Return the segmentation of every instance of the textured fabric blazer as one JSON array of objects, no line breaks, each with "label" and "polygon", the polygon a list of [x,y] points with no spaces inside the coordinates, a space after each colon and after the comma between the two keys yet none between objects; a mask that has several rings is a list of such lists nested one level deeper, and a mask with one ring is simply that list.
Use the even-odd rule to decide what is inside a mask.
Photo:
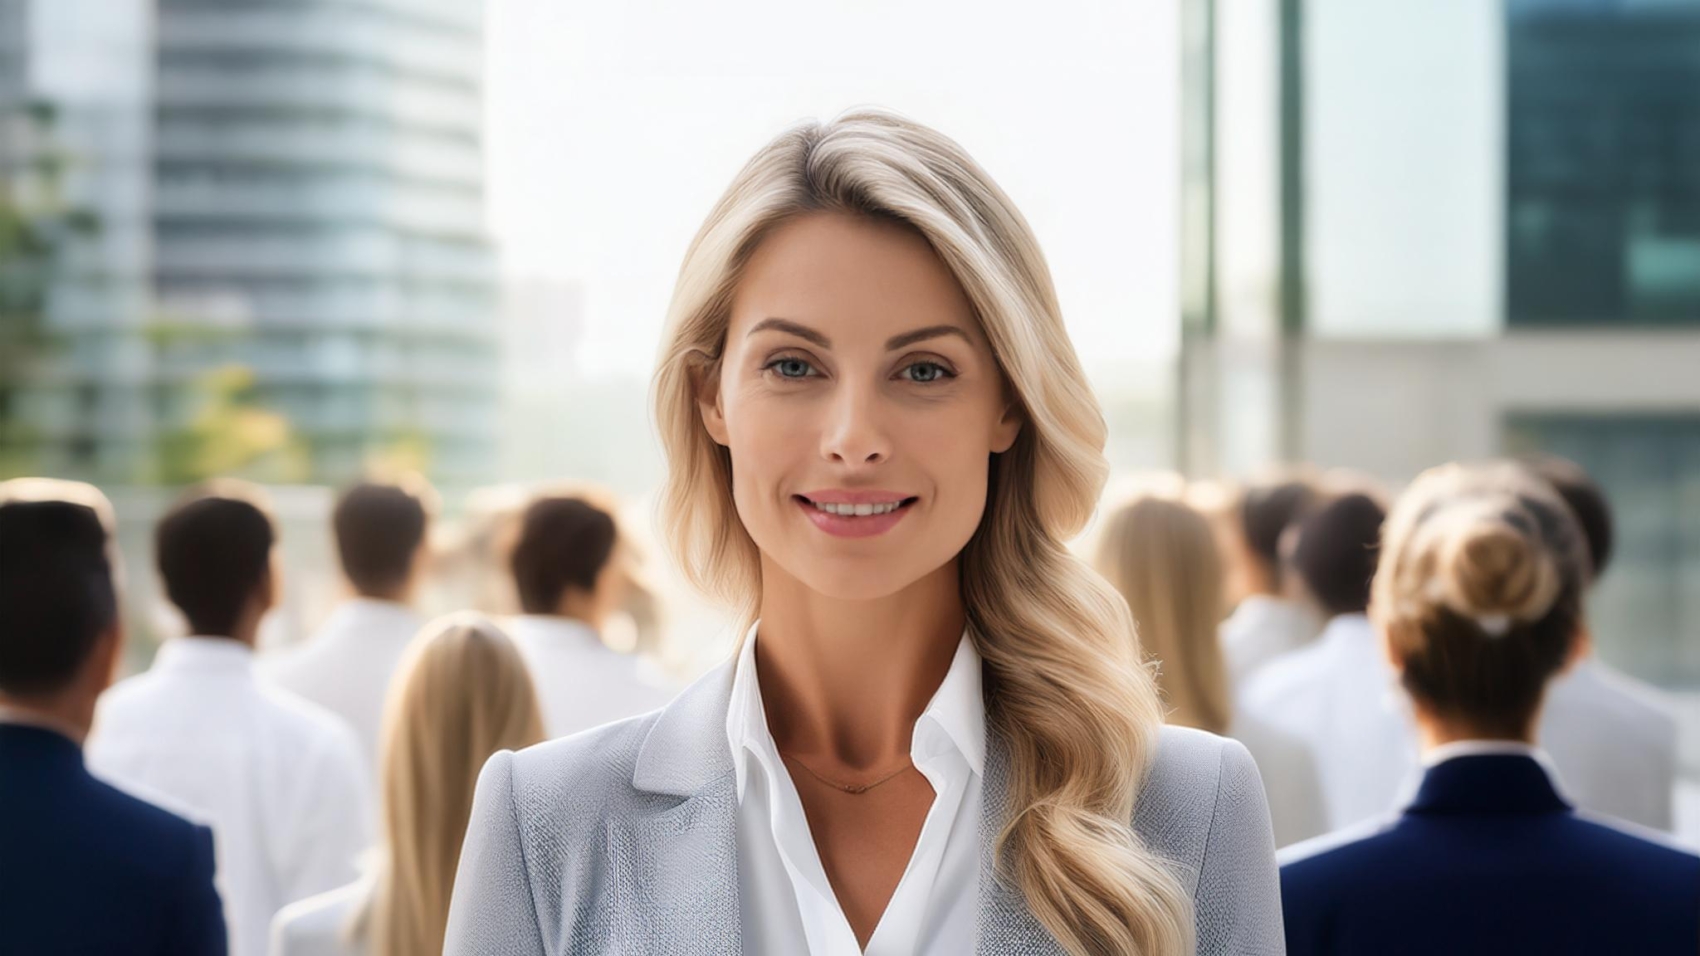
[{"label": "textured fabric blazer", "polygon": [[226,956],[227,940],[220,899],[214,885],[214,853],[212,832],[124,793],[89,774],[77,743],[49,729],[0,723],[0,952],[32,956],[131,954],[135,956]]},{"label": "textured fabric blazer", "polygon": [[[720,954],[741,952],[734,769],[725,730],[733,671],[729,662],[693,684],[664,710],[490,759],[481,776],[451,904],[445,956],[557,956],[585,954]],[[1279,891],[1270,821],[1257,768],[1242,745],[1201,731],[1164,727],[1155,760],[1137,801],[1134,827],[1149,848],[1166,860],[1195,901],[1198,953],[1254,956],[1283,953]],[[994,878],[992,853],[1008,772],[1007,751],[989,734],[981,829],[980,953],[1061,954],[1061,948],[1030,912],[1019,892]]]}]

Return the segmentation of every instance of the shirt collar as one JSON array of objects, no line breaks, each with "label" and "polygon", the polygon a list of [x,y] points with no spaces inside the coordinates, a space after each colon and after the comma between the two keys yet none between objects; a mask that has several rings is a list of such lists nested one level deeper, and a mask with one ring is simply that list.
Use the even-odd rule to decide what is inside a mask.
[{"label": "shirt collar", "polygon": [[597,632],[587,624],[576,619],[552,615],[519,615],[509,620],[514,631],[547,640],[566,640],[581,639],[600,646],[602,642]]},{"label": "shirt collar", "polygon": [[1549,812],[1571,809],[1559,785],[1559,775],[1547,755],[1536,747],[1516,742],[1473,740],[1460,741],[1433,748],[1424,755],[1425,768],[1415,794],[1405,809],[1408,813]]},{"label": "shirt collar", "polygon": [[1259,594],[1251,594],[1242,598],[1230,616],[1235,617],[1259,618],[1289,612],[1291,609],[1288,601],[1271,595]]},{"label": "shirt collar", "polygon": [[390,619],[410,621],[417,620],[418,616],[411,606],[398,602],[362,596],[356,596],[343,601],[338,610],[350,614],[355,614],[366,617],[380,617]]},{"label": "shirt collar", "polygon": [[154,668],[164,671],[188,671],[213,672],[246,676],[252,676],[254,657],[253,648],[234,639],[225,637],[189,636],[170,639],[160,646],[154,661]]},{"label": "shirt collar", "polygon": [[1506,740],[1459,740],[1436,746],[1425,751],[1421,762],[1426,769],[1452,759],[1471,756],[1524,756],[1535,760],[1544,766],[1550,763],[1550,758],[1539,748],[1531,744]]},{"label": "shirt collar", "polygon": [[[965,630],[946,675],[916,723],[910,751],[917,764],[952,748],[959,752],[975,775],[985,775],[986,730],[980,658]],[[735,666],[727,718],[727,732],[735,770],[738,798],[743,798],[749,755],[776,752],[768,728],[757,678],[754,649],[760,622],[755,622],[744,637]]]},{"label": "shirt collar", "polygon": [[1334,616],[1326,623],[1320,638],[1324,642],[1333,643],[1354,642],[1359,640],[1363,634],[1373,634],[1374,629],[1366,614],[1360,613],[1347,613]]}]

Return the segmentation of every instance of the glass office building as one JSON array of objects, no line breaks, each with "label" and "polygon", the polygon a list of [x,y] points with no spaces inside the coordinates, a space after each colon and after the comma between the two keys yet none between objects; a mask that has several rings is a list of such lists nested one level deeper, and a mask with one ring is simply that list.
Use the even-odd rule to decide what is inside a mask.
[{"label": "glass office building", "polygon": [[347,481],[377,458],[417,463],[451,486],[488,478],[495,468],[497,387],[494,266],[484,222],[482,99],[482,5],[474,0],[124,0],[71,20],[59,0],[11,1],[29,21],[37,59],[57,57],[40,23],[60,19],[59,44],[82,42],[121,5],[133,10],[125,37],[145,54],[134,169],[144,184],[127,219],[96,203],[101,223],[131,221],[127,268],[146,296],[114,304],[100,284],[63,285],[53,304],[66,346],[44,374],[36,415],[50,434],[43,470],[122,481],[156,479],[170,438],[228,426],[284,459],[262,475],[272,480]]},{"label": "glass office building", "polygon": [[[1231,472],[1248,433],[1278,456],[1367,471],[1395,487],[1437,462],[1543,450],[1574,458],[1604,484],[1620,520],[1618,552],[1593,601],[1593,625],[1602,655],[1647,680],[1682,689],[1700,682],[1700,0],[1289,0],[1268,4],[1197,0],[1195,18],[1212,23],[1204,41],[1192,35],[1186,123],[1211,135],[1183,170],[1205,216],[1187,235],[1207,234],[1208,264],[1189,263],[1187,276],[1208,276],[1211,294],[1189,297],[1190,434],[1205,453],[1182,458],[1194,470]],[[1198,61],[1208,57],[1209,88],[1200,92]]]},{"label": "glass office building", "polygon": [[1700,325],[1700,2],[1565,2],[1561,0],[1518,0],[1509,5],[1506,23],[1507,321],[1514,325]]}]

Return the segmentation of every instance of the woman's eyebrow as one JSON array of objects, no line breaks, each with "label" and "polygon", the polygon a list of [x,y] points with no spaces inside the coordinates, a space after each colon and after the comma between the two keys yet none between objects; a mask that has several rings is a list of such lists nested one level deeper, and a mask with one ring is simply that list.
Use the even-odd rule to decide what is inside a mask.
[{"label": "woman's eyebrow", "polygon": [[[829,339],[818,331],[784,318],[770,317],[754,325],[745,336],[749,337],[763,331],[776,331],[796,336],[828,350],[832,347]],[[885,348],[889,351],[897,350],[920,342],[939,337],[953,335],[971,342],[969,335],[959,327],[951,325],[935,325],[899,334],[887,340]]]},{"label": "woman's eyebrow", "polygon": [[793,335],[830,350],[831,346],[830,340],[819,332],[793,321],[776,317],[771,317],[760,321],[747,332],[746,338],[763,331],[777,331]]},{"label": "woman's eyebrow", "polygon": [[967,333],[959,327],[951,325],[936,325],[899,334],[887,340],[886,347],[888,351],[900,349],[933,338],[949,335],[954,335],[966,341],[972,341]]}]

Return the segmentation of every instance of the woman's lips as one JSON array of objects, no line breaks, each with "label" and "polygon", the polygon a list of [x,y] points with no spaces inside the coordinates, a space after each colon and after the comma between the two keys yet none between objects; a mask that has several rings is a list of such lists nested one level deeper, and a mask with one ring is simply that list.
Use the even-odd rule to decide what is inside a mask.
[{"label": "woman's lips", "polygon": [[823,510],[803,496],[795,496],[794,500],[816,527],[836,537],[855,538],[871,537],[885,533],[900,522],[918,499],[912,497],[903,499],[896,508],[886,513],[854,516],[836,514]]}]

